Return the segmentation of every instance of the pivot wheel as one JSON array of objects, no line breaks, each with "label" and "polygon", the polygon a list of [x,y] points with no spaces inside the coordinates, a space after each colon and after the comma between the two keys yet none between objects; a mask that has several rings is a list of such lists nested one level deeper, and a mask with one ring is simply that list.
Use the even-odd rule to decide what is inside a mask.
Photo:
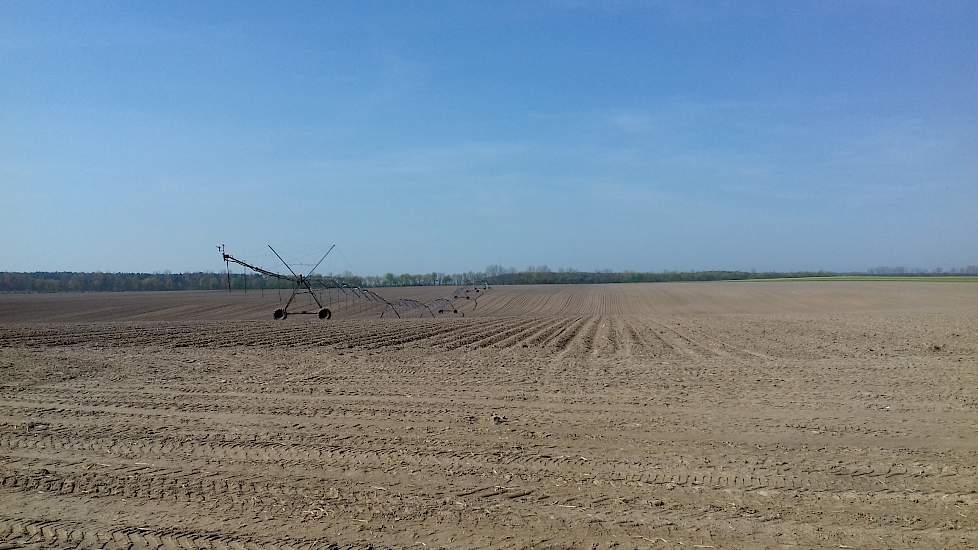
[{"label": "pivot wheel", "polygon": [[319,319],[327,320],[331,318],[331,310],[327,308],[323,308],[319,310],[318,315]]},{"label": "pivot wheel", "polygon": [[287,312],[280,308],[276,309],[273,313],[273,318],[276,320],[284,320],[287,316]]}]

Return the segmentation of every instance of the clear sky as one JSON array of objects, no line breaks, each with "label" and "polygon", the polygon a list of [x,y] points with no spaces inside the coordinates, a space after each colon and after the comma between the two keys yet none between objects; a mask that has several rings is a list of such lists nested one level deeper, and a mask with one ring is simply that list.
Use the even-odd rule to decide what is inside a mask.
[{"label": "clear sky", "polygon": [[339,245],[323,271],[350,269],[362,273],[480,270],[489,264],[646,270],[727,268],[860,270],[877,265],[952,266],[978,263],[978,2],[817,1],[813,2],[586,1],[514,2],[46,2],[0,1],[0,270],[184,271],[222,269],[216,243],[269,266],[268,241],[290,259],[312,263],[331,242]]}]

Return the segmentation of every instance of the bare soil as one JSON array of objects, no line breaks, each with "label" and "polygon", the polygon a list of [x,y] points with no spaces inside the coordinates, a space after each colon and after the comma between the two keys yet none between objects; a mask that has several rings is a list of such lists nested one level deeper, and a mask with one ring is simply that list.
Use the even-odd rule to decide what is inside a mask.
[{"label": "bare soil", "polygon": [[[375,319],[368,312],[339,308],[331,322],[305,317],[270,320],[277,293],[148,293],[0,296],[0,547],[129,548],[759,548],[974,548],[978,537],[978,284],[916,282],[753,282],[493,288],[462,319]],[[389,296],[436,297],[444,288],[387,289]]]}]

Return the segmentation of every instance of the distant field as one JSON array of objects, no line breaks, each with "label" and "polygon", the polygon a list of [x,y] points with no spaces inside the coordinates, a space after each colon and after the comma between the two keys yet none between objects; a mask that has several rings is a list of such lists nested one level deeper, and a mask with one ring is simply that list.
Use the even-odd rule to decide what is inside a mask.
[{"label": "distant field", "polygon": [[[509,286],[492,288],[460,318],[389,319],[338,304],[330,322],[300,316],[271,320],[278,293],[148,292],[0,296],[0,548],[254,548],[270,549],[638,548],[978,548],[978,284],[861,278],[829,284],[815,281]],[[390,296],[429,298],[444,294],[445,287],[383,289]]]},{"label": "distant field", "polygon": [[[461,310],[465,317],[516,317],[613,315],[772,314],[797,313],[870,312],[905,310],[941,311],[947,308],[978,308],[978,293],[970,278],[961,281],[901,280],[886,277],[883,282],[866,279],[847,280],[840,278],[797,280],[556,285],[508,285],[496,287]],[[0,322],[188,321],[193,320],[266,320],[289,292],[268,290],[252,292],[201,291],[113,292],[33,294],[0,294]],[[452,293],[455,287],[402,287],[375,289],[388,298],[410,298],[425,301]],[[379,318],[382,307],[363,308],[356,304],[334,301],[328,303],[336,320]],[[286,322],[304,322],[310,320],[296,315]]]}]

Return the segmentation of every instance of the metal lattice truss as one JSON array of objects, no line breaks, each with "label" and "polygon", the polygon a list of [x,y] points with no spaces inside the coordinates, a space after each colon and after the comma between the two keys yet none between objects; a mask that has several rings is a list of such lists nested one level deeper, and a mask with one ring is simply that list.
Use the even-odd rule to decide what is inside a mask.
[{"label": "metal lattice truss", "polygon": [[[388,299],[372,290],[352,285],[338,279],[312,274],[335,247],[335,243],[305,275],[297,274],[287,262],[269,245],[267,246],[288,270],[289,274],[277,273],[257,266],[228,254],[223,244],[218,247],[226,264],[228,290],[231,290],[230,263],[238,264],[263,276],[293,283],[291,294],[283,306],[274,310],[273,319],[284,320],[291,314],[313,314],[324,320],[332,318],[334,310],[341,311],[347,316],[360,317],[376,314],[380,317],[393,316],[397,318],[429,316],[433,318],[447,316],[465,316],[465,310],[474,311],[478,305],[478,297],[490,289],[488,283],[469,284],[456,288],[453,294],[428,301],[406,298]],[[315,308],[295,310],[296,299],[307,294]]]}]

